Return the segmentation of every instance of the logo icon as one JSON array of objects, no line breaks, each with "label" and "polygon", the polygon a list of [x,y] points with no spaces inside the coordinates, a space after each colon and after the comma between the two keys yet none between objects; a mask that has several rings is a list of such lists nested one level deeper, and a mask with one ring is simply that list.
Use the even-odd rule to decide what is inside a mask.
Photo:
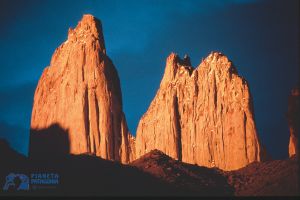
[{"label": "logo icon", "polygon": [[6,176],[6,181],[3,187],[3,189],[4,191],[11,190],[11,189],[19,191],[24,190],[29,190],[29,180],[28,176],[24,174],[19,174],[11,173]]}]

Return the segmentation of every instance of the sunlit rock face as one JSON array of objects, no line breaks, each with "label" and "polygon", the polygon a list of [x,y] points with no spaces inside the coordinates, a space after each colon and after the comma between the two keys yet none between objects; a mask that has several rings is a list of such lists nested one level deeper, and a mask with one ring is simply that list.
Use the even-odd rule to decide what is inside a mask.
[{"label": "sunlit rock face", "polygon": [[[69,29],[68,35],[68,39],[56,49],[52,57],[50,65],[45,68],[36,88],[34,99],[31,122],[31,130],[45,129],[55,123],[68,130],[69,132],[70,153],[75,154],[86,153],[95,155],[105,159],[116,160],[126,163],[132,159],[134,148],[134,140],[128,131],[126,120],[122,110],[122,98],[119,78],[116,70],[112,62],[106,54],[101,22],[91,15],[84,15],[75,29]],[[31,151],[35,151],[34,147],[31,147]],[[35,137],[32,133],[30,137]]]},{"label": "sunlit rock face", "polygon": [[196,164],[209,167],[217,167],[224,170],[233,170],[243,167],[252,162],[261,160],[261,147],[258,136],[254,119],[254,114],[252,100],[247,81],[243,77],[239,76],[236,69],[227,57],[217,52],[213,52],[206,58],[201,63],[195,70],[191,65],[188,56],[181,60],[179,56],[173,53],[167,58],[165,72],[157,92],[147,111],[142,117],[137,128],[136,145],[136,156],[137,158],[154,149],[158,149],[170,156],[188,163]]},{"label": "sunlit rock face", "polygon": [[298,137],[299,131],[300,111],[300,107],[299,103],[300,99],[300,92],[298,87],[297,87],[292,90],[288,100],[288,121],[290,133],[289,150],[289,155],[290,157],[296,154],[298,154]]}]

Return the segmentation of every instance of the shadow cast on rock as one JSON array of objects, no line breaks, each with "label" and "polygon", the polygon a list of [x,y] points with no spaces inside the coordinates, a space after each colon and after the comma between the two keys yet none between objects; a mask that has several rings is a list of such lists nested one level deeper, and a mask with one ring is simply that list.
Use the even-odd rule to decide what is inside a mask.
[{"label": "shadow cast on rock", "polygon": [[[18,168],[12,171],[20,171],[29,177],[33,173],[57,173],[59,176],[59,184],[55,185],[53,189],[49,189],[31,190],[21,195],[56,196],[137,196],[161,196],[188,195],[185,190],[176,187],[140,170],[134,166],[124,165],[117,162],[102,159],[98,157],[87,154],[75,155],[70,155],[70,141],[68,135],[68,130],[63,129],[59,124],[54,124],[44,129],[32,129],[30,132],[30,143],[29,158],[24,157],[18,158],[17,153],[13,151],[8,145],[3,143],[1,148],[2,158],[9,158],[10,163],[4,171],[1,168],[1,182],[11,171],[14,165]],[[15,195],[17,191],[13,193],[5,193],[9,195]]]},{"label": "shadow cast on rock", "polygon": [[64,157],[68,155],[70,151],[70,143],[68,130],[67,130],[63,128],[58,124],[52,124],[52,125],[46,128],[42,129],[30,129],[30,134],[29,157],[32,159],[47,160],[56,158],[60,158]]}]

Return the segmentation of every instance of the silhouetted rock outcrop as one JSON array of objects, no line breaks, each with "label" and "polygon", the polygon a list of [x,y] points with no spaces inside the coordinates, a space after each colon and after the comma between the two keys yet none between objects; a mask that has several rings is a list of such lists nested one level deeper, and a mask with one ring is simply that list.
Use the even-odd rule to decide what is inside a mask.
[{"label": "silhouetted rock outcrop", "polygon": [[76,154],[86,153],[93,154],[102,158],[112,160],[116,160],[126,163],[130,160],[134,146],[130,145],[135,141],[128,131],[125,117],[122,110],[122,98],[119,78],[116,70],[112,62],[106,54],[104,39],[102,31],[101,22],[91,15],[84,15],[82,19],[75,29],[69,29],[68,38],[61,46],[56,49],[51,60],[50,66],[46,67],[39,81],[35,92],[34,99],[31,122],[31,135],[38,134],[35,130],[45,129],[56,123],[63,128],[68,130],[68,135],[70,146],[69,153]]},{"label": "silhouetted rock outcrop", "polygon": [[[298,164],[294,156],[286,160],[279,160],[264,162],[255,162],[241,169],[233,171],[223,171],[216,168],[210,168],[202,167],[177,161],[157,150],[151,151],[128,165],[124,165],[117,162],[102,159],[93,155],[67,155],[48,158],[46,154],[43,162],[39,159],[29,159],[17,153],[9,147],[5,141],[0,140],[0,183],[2,187],[6,182],[5,177],[11,173],[25,174],[29,177],[31,173],[38,173],[42,172],[51,173],[57,173],[59,176],[59,184],[41,189],[34,189],[31,184],[28,191],[17,191],[13,188],[7,191],[0,190],[0,195],[47,196],[159,196],[230,196],[234,195],[238,196],[269,195],[273,196],[284,195],[299,195],[298,186]],[[44,139],[50,136],[45,137],[41,136],[41,141],[45,143]],[[49,130],[42,130],[41,134],[45,133]],[[65,133],[62,128],[60,133]],[[55,125],[54,128],[60,128]]]},{"label": "silhouetted rock outcrop", "polygon": [[0,139],[0,159],[1,167],[3,167],[5,165],[15,165],[17,161],[18,162],[24,162],[26,161],[26,157],[23,155],[19,153],[10,147],[10,146],[7,142],[7,141],[1,138]]},{"label": "silhouetted rock outcrop", "polygon": [[156,95],[147,111],[140,120],[137,130],[136,141],[136,156],[137,158],[154,149],[158,149],[170,156],[188,163],[211,167],[217,167],[224,170],[233,170],[243,167],[252,162],[261,160],[261,147],[256,128],[254,118],[253,103],[248,84],[245,79],[239,76],[236,69],[228,58],[220,53],[213,52],[195,69],[190,64],[190,60],[186,56],[182,61],[177,54],[172,53],[167,59],[165,72]]},{"label": "silhouetted rock outcrop", "polygon": [[38,159],[47,160],[51,158],[63,158],[69,154],[70,154],[70,142],[68,130],[65,130],[57,124],[54,124],[49,127],[44,129],[41,129],[31,130],[31,135],[29,148],[29,157],[34,159]]},{"label": "silhouetted rock outcrop", "polygon": [[[124,165],[118,162],[114,161],[105,160],[93,155],[72,155],[68,154],[49,158],[47,153],[53,154],[56,146],[50,147],[51,142],[47,143],[46,140],[54,140],[58,134],[65,134],[65,130],[54,124],[50,129],[40,130],[37,141],[47,146],[45,148],[41,147],[41,155],[44,153],[44,160],[36,155],[28,159],[12,150],[5,141],[0,140],[0,159],[1,163],[0,170],[0,195],[11,196],[17,195],[28,196],[101,196],[174,196],[196,196],[210,194],[201,188],[197,190],[191,190],[182,184],[178,186],[172,182],[159,178],[141,170],[134,166]],[[59,175],[58,185],[38,185],[38,188],[34,188],[32,184],[29,185],[29,190],[23,191],[17,191],[15,186],[10,186],[8,190],[1,190],[6,183],[6,178],[10,173],[15,173],[24,175],[30,178],[32,173],[54,173]],[[51,134],[50,130],[56,130],[55,136],[46,136],[46,134]],[[194,180],[194,177],[186,177],[184,180]],[[163,154],[159,156],[164,160],[167,156]],[[161,162],[158,168],[164,168]],[[185,176],[191,176],[194,174],[185,174]]]},{"label": "silhouetted rock outcrop", "polygon": [[297,161],[295,156],[285,160],[277,160],[262,162],[256,162],[252,163],[245,167],[238,170],[227,172],[224,173],[228,180],[228,183],[234,187],[235,192],[235,196],[296,196],[300,195],[299,190],[299,174],[298,176],[299,169],[299,165]]},{"label": "silhouetted rock outcrop", "polygon": [[215,168],[211,168],[201,167],[177,161],[166,155],[162,152],[158,150],[153,150],[138,159],[129,164],[135,166],[143,171],[148,173],[164,181],[173,185],[180,190],[180,189],[184,189],[186,191],[186,195],[195,195],[212,196],[216,196],[233,195],[234,191],[232,187],[227,183],[227,179],[223,175],[221,171]]}]

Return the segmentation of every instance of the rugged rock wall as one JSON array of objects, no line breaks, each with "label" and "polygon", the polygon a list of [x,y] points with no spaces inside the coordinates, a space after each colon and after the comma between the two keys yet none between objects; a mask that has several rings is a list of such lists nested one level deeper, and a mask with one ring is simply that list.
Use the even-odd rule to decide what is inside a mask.
[{"label": "rugged rock wall", "polygon": [[299,103],[300,99],[300,94],[299,87],[298,89],[297,87],[292,90],[288,100],[288,121],[290,133],[289,150],[289,155],[290,157],[296,154],[298,154],[298,136],[299,132],[300,114],[300,107]]},{"label": "rugged rock wall", "polygon": [[158,91],[148,110],[139,122],[136,139],[129,133],[125,117],[122,108],[122,98],[118,74],[112,62],[106,54],[101,22],[90,15],[84,15],[75,29],[69,29],[68,38],[61,46],[57,48],[51,60],[50,66],[46,67],[40,79],[35,92],[31,123],[31,133],[30,156],[39,151],[36,144],[36,135],[55,125],[68,132],[69,152],[73,154],[89,153],[105,159],[116,160],[126,163],[141,156],[151,150],[158,149],[176,159],[189,163],[212,167],[216,167],[226,170],[232,170],[240,168],[254,161],[260,161],[262,152],[254,121],[252,101],[247,82],[239,76],[236,69],[226,56],[216,52],[212,53],[195,69],[191,66],[189,58],[180,59],[174,52],[168,57],[165,72]]},{"label": "rugged rock wall", "polygon": [[[91,15],[84,15],[82,19],[74,30],[69,28],[68,38],[63,44],[56,49],[51,60],[50,66],[46,67],[39,81],[35,92],[34,99],[31,122],[31,138],[37,134],[38,130],[47,128],[53,124],[57,124],[69,132],[70,152],[74,154],[86,153],[93,154],[105,159],[116,160],[126,163],[132,159],[134,148],[134,138],[129,134],[125,117],[122,110],[122,98],[119,78],[116,70],[112,62],[106,54],[101,22]],[[34,144],[30,144],[30,152],[39,151]]]},{"label": "rugged rock wall", "polygon": [[136,143],[136,156],[137,158],[154,149],[158,149],[170,156],[188,163],[196,164],[209,167],[216,167],[226,170],[232,170],[240,168],[252,162],[261,160],[261,148],[255,124],[252,100],[248,85],[245,79],[239,76],[236,69],[228,58],[220,53],[214,52],[204,59],[196,69],[193,69],[187,56],[183,60],[173,53],[167,58],[165,72],[158,91],[155,97],[147,111],[140,120],[137,130]]}]

